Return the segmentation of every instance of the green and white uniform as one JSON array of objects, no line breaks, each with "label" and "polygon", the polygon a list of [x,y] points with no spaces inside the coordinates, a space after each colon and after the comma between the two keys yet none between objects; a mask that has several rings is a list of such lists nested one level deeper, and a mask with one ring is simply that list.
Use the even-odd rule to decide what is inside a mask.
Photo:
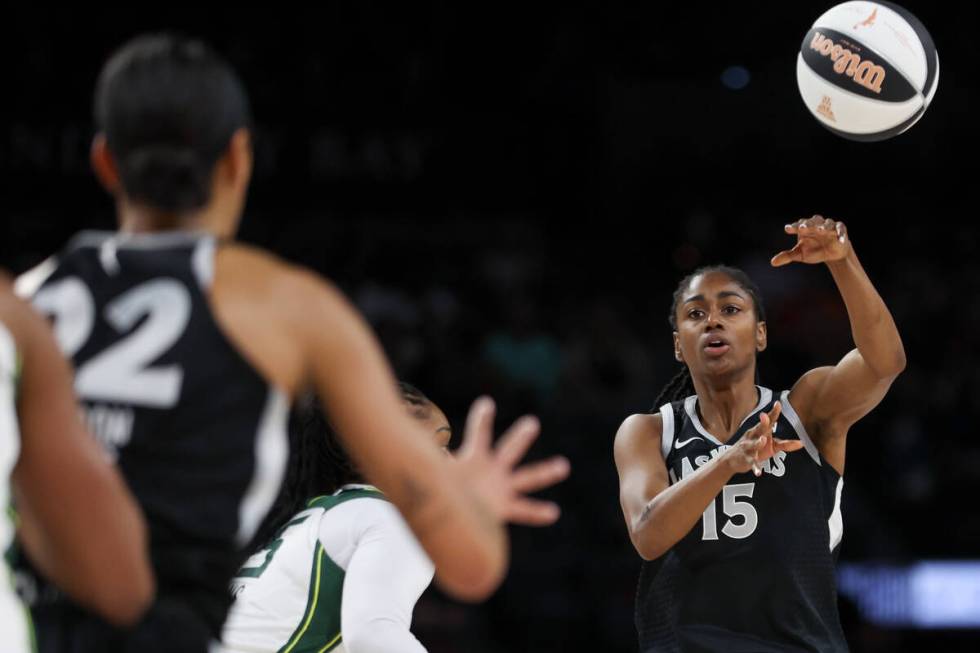
[{"label": "green and white uniform", "polygon": [[12,576],[6,562],[5,554],[13,542],[14,528],[10,507],[10,476],[20,453],[20,437],[16,411],[16,390],[18,370],[18,358],[13,338],[4,325],[0,322],[0,651],[18,653],[34,650],[26,610],[17,597],[13,587]]},{"label": "green and white uniform", "polygon": [[236,598],[222,632],[221,653],[353,653],[385,651],[404,653],[424,653],[425,649],[409,631],[414,604],[431,581],[435,569],[395,507],[375,488],[365,485],[348,485],[332,495],[312,499],[306,508],[287,522],[266,548],[250,557],[231,583]]}]

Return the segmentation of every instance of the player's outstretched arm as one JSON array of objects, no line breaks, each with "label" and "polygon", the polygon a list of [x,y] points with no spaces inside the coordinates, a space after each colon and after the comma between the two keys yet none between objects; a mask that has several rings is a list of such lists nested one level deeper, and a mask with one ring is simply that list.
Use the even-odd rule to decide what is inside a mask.
[{"label": "player's outstretched arm", "polygon": [[18,534],[30,559],[54,583],[79,602],[118,626],[135,623],[153,601],[154,581],[148,557],[146,528],[141,512],[117,470],[105,458],[99,444],[84,430],[72,389],[69,366],[61,356],[48,325],[25,304],[3,288],[0,292],[0,316],[13,335],[22,361],[17,404],[21,436],[21,453],[12,475],[14,495],[20,519]]},{"label": "player's outstretched arm", "polygon": [[539,430],[536,418],[519,419],[493,448],[492,443],[493,404],[487,399],[478,400],[471,409],[461,450],[455,461],[446,458],[405,411],[397,392],[395,380],[381,349],[367,324],[338,291],[309,273],[297,282],[305,309],[297,331],[307,353],[308,371],[337,431],[359,467],[399,508],[435,565],[437,582],[452,595],[464,600],[482,600],[495,590],[506,573],[509,549],[504,524],[510,522],[531,525],[548,525],[559,517],[556,505],[527,498],[528,494],[562,481],[570,469],[566,460],[559,458],[517,467]]},{"label": "player's outstretched arm", "polygon": [[826,263],[845,303],[856,348],[846,354],[836,366],[817,368],[804,375],[794,387],[790,396],[791,401],[824,455],[839,471],[843,469],[844,452],[843,441],[848,429],[881,401],[894,380],[905,368],[906,356],[900,335],[890,312],[858,260],[844,224],[820,215],[785,226],[785,232],[798,238],[795,246],[774,256],[771,263],[776,267],[795,262],[815,264]]}]

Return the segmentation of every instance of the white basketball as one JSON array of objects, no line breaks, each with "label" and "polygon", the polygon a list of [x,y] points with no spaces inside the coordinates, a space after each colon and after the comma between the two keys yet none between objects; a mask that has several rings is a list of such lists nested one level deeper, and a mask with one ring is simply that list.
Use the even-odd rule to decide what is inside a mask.
[{"label": "white basketball", "polygon": [[905,9],[888,2],[850,1],[833,7],[817,19],[803,41],[797,63],[797,79],[802,98],[807,108],[822,125],[840,136],[859,141],[884,140],[906,131],[921,118],[936,92],[939,72],[938,54],[931,37],[920,21]]}]

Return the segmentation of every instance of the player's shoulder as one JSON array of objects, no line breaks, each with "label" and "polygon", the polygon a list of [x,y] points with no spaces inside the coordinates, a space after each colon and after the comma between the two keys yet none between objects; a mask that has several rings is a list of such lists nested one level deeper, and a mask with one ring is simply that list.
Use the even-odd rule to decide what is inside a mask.
[{"label": "player's shoulder", "polygon": [[625,455],[654,445],[659,449],[663,426],[663,416],[659,413],[639,413],[628,416],[623,422],[616,433],[614,444],[614,449],[617,455]]},{"label": "player's shoulder", "polygon": [[311,503],[311,507],[318,507],[322,509],[321,526],[329,529],[348,528],[356,540],[367,532],[377,534],[383,532],[400,531],[407,526],[397,508],[381,494],[377,492],[354,492],[343,496],[330,496]]},{"label": "player's shoulder", "polygon": [[287,261],[267,250],[247,244],[235,242],[222,245],[216,253],[216,278],[226,285],[233,284],[242,286],[251,294],[265,294],[283,303],[293,303],[299,308],[312,308],[318,303],[339,301],[339,290],[328,280],[307,268]]},{"label": "player's shoulder", "polygon": [[0,321],[14,337],[15,341],[19,342],[27,338],[36,330],[45,326],[42,320],[33,310],[26,301],[21,298],[15,291],[15,282],[4,270],[0,269]]}]

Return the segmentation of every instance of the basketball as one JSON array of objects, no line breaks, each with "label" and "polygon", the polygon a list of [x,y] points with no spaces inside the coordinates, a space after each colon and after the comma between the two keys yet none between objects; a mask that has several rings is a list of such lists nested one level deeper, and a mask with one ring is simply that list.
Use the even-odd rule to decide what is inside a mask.
[{"label": "basketball", "polygon": [[905,132],[921,118],[935,94],[938,83],[939,63],[937,51],[930,35],[922,23],[908,11],[892,3],[853,1],[836,5],[817,19],[803,40],[797,62],[797,77],[800,93],[807,108],[822,125],[839,136],[858,141],[881,141]]}]

